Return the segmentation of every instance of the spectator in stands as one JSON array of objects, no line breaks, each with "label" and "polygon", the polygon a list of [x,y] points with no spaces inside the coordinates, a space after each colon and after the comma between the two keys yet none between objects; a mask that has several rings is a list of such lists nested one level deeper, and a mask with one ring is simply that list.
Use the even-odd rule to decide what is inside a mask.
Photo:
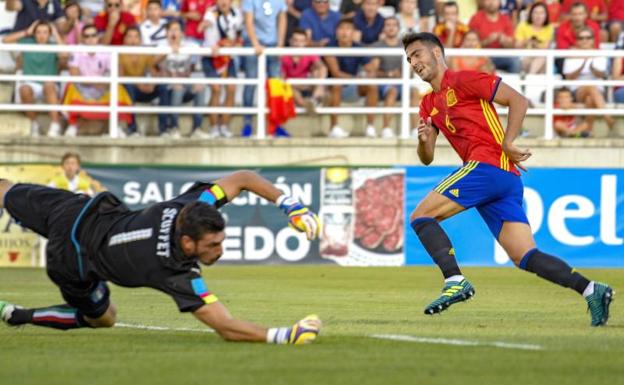
[{"label": "spectator in stands", "polygon": [[[6,43],[33,44],[42,45],[51,44],[53,36],[56,44],[62,44],[62,40],[53,24],[45,21],[35,21],[28,29],[15,32],[5,36],[1,42]],[[40,52],[23,52],[22,57],[22,75],[59,75],[59,61],[64,61],[68,56],[62,53]],[[58,85],[53,82],[41,82],[28,81],[18,83],[17,87],[21,103],[32,104],[41,99],[47,104],[55,105],[59,104]],[[49,111],[51,122],[47,134],[51,137],[59,136],[61,129],[59,111]],[[36,119],[38,114],[33,111],[26,111],[26,116],[31,120],[31,136],[40,136],[40,126]]]},{"label": "spectator in stands", "polygon": [[[548,10],[545,4],[541,3],[534,3],[530,8],[526,22],[522,22],[516,27],[515,36],[517,48],[536,49],[548,49],[554,37],[554,31],[549,22]],[[523,72],[531,74],[543,73],[546,61],[545,57],[524,57],[522,61]]]},{"label": "spectator in stands", "polygon": [[435,24],[436,20],[436,0],[418,0],[418,7],[420,18],[419,23],[421,32],[431,32]]},{"label": "spectator in stands", "polygon": [[[376,77],[381,78],[401,78],[402,74],[402,56],[382,56],[373,58],[372,63],[376,71]],[[383,38],[379,41],[373,44],[372,47],[379,48],[390,48],[403,47],[399,35],[399,20],[395,17],[389,17],[384,20]],[[381,85],[379,88],[379,96],[383,101],[385,107],[390,107],[395,106],[396,102],[401,98],[402,85]],[[394,129],[391,126],[393,114],[384,114],[381,135],[382,138],[391,138],[395,137]]]},{"label": "spectator in stands", "polygon": [[100,189],[92,182],[94,181],[85,174],[87,173],[81,173],[81,160],[78,153],[68,152],[62,156],[61,163],[62,172],[51,179],[47,186],[51,187],[71,191],[71,192],[85,194],[90,196],[94,195],[94,191]]},{"label": "spectator in stands", "polygon": [[[450,61],[450,68],[455,71],[474,71],[490,73],[495,73],[495,67],[491,60],[487,57],[483,56],[478,57],[474,56],[465,57],[459,56],[453,56]],[[478,34],[474,31],[470,30],[464,36],[461,48],[472,49],[476,49],[481,48]]]},{"label": "spectator in stands", "polygon": [[[157,58],[151,55],[129,54],[119,54],[119,77],[135,77],[154,76],[158,76],[157,63]],[[126,84],[124,86],[128,93],[131,99],[133,104],[138,102],[143,103],[150,102],[159,97],[166,97],[166,86],[154,84]],[[125,46],[141,46],[142,40],[139,28],[135,26],[127,29],[124,38],[123,42]],[[138,136],[139,132],[137,130],[136,119],[133,115],[133,120],[128,126],[128,135],[133,136]],[[159,128],[162,132],[166,126],[164,114],[158,114]]]},{"label": "spectator in stands", "polygon": [[[483,9],[477,12],[471,19],[469,23],[469,27],[477,32],[483,48],[514,48],[513,24],[508,15],[500,13],[500,0],[483,0]],[[512,73],[520,73],[520,62],[518,57],[493,57],[492,60],[497,69]]]},{"label": "spectator in stands", "polygon": [[82,20],[82,11],[79,5],[75,0],[71,0],[66,3],[64,9],[66,22],[64,26],[64,31],[61,31],[61,34],[65,43],[65,44],[72,45],[79,44],[81,31],[85,24]]},{"label": "spectator in stands", "polygon": [[[374,77],[375,73],[375,69],[371,61],[370,57],[346,56],[339,56],[337,57],[327,56],[326,61],[331,76],[335,78],[357,78],[361,70],[366,71],[366,77]],[[335,85],[331,87],[331,98],[330,105],[337,108],[340,104],[341,100],[350,101],[354,101],[362,96],[366,96],[366,106],[373,107],[377,106],[378,98],[378,94],[377,87],[373,85],[349,85],[345,86],[339,85]],[[334,46],[342,48],[360,47],[362,46],[354,41],[355,28],[351,19],[342,19],[337,26],[336,34],[337,42]],[[337,115],[331,115],[330,120],[332,128],[328,136],[336,138],[343,138],[350,135],[343,128],[337,125]],[[365,129],[365,135],[368,137],[376,137],[376,131],[374,125],[374,114],[367,114],[367,125]]]},{"label": "spectator in stands", "polygon": [[187,40],[192,39],[200,46],[204,37],[202,32],[198,28],[204,17],[205,11],[215,4],[215,0],[182,0],[181,9],[181,15],[184,21],[184,35]]},{"label": "spectator in stands", "polygon": [[[179,53],[181,47],[196,45],[193,39],[186,40],[182,31],[182,27],[180,22],[176,20],[170,20],[166,26],[167,34],[166,45],[171,48],[173,52],[167,55],[160,63],[161,75],[167,77],[186,78],[190,77],[193,67],[197,61],[197,57],[186,54]],[[206,106],[204,85],[192,85],[174,84],[167,87],[171,90],[171,105],[175,107],[192,100],[194,106],[199,107]],[[167,131],[161,131],[161,136],[166,137],[171,137],[175,139],[180,138],[178,113],[167,114]],[[205,138],[209,136],[202,129],[202,122],[203,118],[202,114],[193,114],[192,119],[192,126],[191,137],[200,138]]]},{"label": "spectator in stands", "polygon": [[[202,66],[205,76],[211,78],[223,77],[236,78],[237,72],[234,57],[216,55],[219,47],[233,47],[242,45],[241,36],[244,25],[242,12],[237,8],[232,7],[232,0],[217,0],[217,6],[206,11],[203,21],[198,28],[204,33],[203,46],[212,47],[216,56],[203,56],[202,61]],[[220,103],[222,86],[218,84],[212,84],[209,106],[216,107],[220,106],[233,107],[235,100],[236,85],[230,84],[225,86],[226,92],[224,104]],[[228,138],[233,136],[229,128],[230,114],[211,114],[209,117],[211,125],[210,137],[224,137]]]},{"label": "spectator in stands", "polygon": [[13,30],[14,32],[26,30],[36,21],[41,20],[50,22],[54,22],[58,30],[63,30],[65,21],[63,11],[59,0],[6,0],[5,7],[6,11],[13,11],[17,12],[15,23]]},{"label": "spectator in stands", "polygon": [[106,45],[122,45],[124,33],[127,29],[136,25],[136,21],[133,15],[121,9],[121,0],[106,0],[105,9],[96,16],[94,20],[94,24],[98,31],[102,33],[100,40],[100,43]]},{"label": "spectator in stands", "polygon": [[[285,0],[242,0],[242,8],[246,27],[243,31],[244,45],[254,47],[256,54],[261,54],[265,47],[284,47],[287,24]],[[258,59],[254,56],[247,56],[244,61],[245,77],[249,79],[258,78]],[[280,76],[280,59],[275,56],[268,56],[266,65],[268,78]],[[245,86],[243,93],[243,103],[245,107],[252,107],[254,99],[255,86]],[[245,137],[250,136],[253,130],[250,115],[246,115],[243,129],[241,134]]]},{"label": "spectator in stands", "polygon": [[[614,58],[612,65],[612,80],[620,80],[620,81],[624,80],[624,58]],[[624,103],[624,87],[615,87],[613,95],[615,103]]]},{"label": "spectator in stands", "polygon": [[[553,118],[553,127],[558,136],[566,138],[573,137],[587,137],[591,135],[591,130],[586,120],[579,120],[575,115],[555,115]],[[569,88],[563,87],[555,91],[555,103],[554,107],[557,109],[563,109],[582,108],[583,106],[574,102],[574,97],[572,92]]]},{"label": "spectator in stands", "polygon": [[162,8],[163,12],[162,14],[165,18],[169,20],[181,17],[181,0],[162,0]]},{"label": "spectator in stands", "polygon": [[356,12],[353,22],[356,30],[354,34],[354,41],[366,45],[372,44],[378,41],[382,32],[384,25],[384,18],[378,13],[380,0],[363,0],[362,6],[360,10]]},{"label": "spectator in stands", "polygon": [[[63,100],[63,104],[72,105],[109,105],[109,84],[103,83],[71,83],[67,85]],[[68,65],[70,76],[104,76],[110,74],[110,54],[106,53],[85,52],[73,53]],[[84,112],[68,112],[68,121],[69,125],[65,132],[65,136],[72,137],[76,136],[78,132],[78,120],[80,117],[92,120],[104,120],[108,119],[108,113],[82,111]],[[82,44],[93,46],[98,44],[99,37],[97,29],[94,25],[87,25],[82,29],[81,40]],[[120,86],[118,89],[118,103],[124,105],[130,105],[131,101],[124,87]],[[127,114],[120,114],[119,121],[131,122],[131,115]]]},{"label": "spectator in stands", "polygon": [[624,1],[618,0],[612,0],[608,2],[608,17],[609,37],[609,41],[616,42],[621,33],[623,29],[624,23]]},{"label": "spectator in stands", "polygon": [[339,13],[342,14],[343,18],[353,18],[358,10],[362,7],[363,0],[342,0],[340,4]]},{"label": "spectator in stands", "polygon": [[312,0],[287,0],[287,29],[286,40],[289,40],[292,34],[295,29],[300,27],[300,22],[303,11],[312,7]]},{"label": "spectator in stands", "polygon": [[560,24],[561,7],[561,3],[557,0],[536,0],[535,3],[542,3],[546,5],[548,12],[550,25],[552,25],[553,29],[557,29]]},{"label": "spectator in stands", "polygon": [[573,8],[575,4],[580,2],[584,4],[588,13],[589,19],[599,24],[606,22],[608,19],[607,6],[605,0],[585,0],[581,1],[577,0],[562,0],[561,9],[562,18],[565,20],[571,18],[571,8]]},{"label": "spectator in stands", "polygon": [[403,35],[409,32],[419,32],[420,30],[419,16],[417,8],[417,0],[400,0],[399,5],[399,11],[397,16],[399,21],[400,27],[400,35]]},{"label": "spectator in stands", "polygon": [[338,13],[329,9],[329,0],[312,0],[312,7],[305,10],[301,13],[300,28],[306,31],[310,42],[310,46],[315,47],[324,47],[335,41],[335,35],[336,27],[342,16]]},{"label": "spectator in stands", "polygon": [[166,19],[162,17],[162,8],[160,0],[149,0],[146,9],[146,18],[140,25],[140,29],[142,40],[142,44],[148,46],[154,46],[158,45],[166,40],[166,36],[165,27],[167,23]]},{"label": "spectator in stands", "polygon": [[[327,77],[327,69],[320,57],[313,55],[308,56],[283,56],[281,59],[281,67],[282,73],[285,79],[294,78],[308,78],[323,79]],[[305,107],[311,112],[315,112],[316,107],[322,104],[325,91],[325,87],[321,85],[312,86],[310,85],[292,85],[293,97],[296,106]],[[307,32],[299,28],[294,30],[289,42],[289,46],[295,48],[303,48],[307,46],[309,41]]]},{"label": "spectator in stands", "polygon": [[[573,80],[603,80],[607,78],[608,60],[604,57],[569,57],[564,59],[563,70],[564,79]],[[584,104],[586,108],[596,108],[600,109],[605,108],[605,87],[601,86],[587,85],[589,86],[570,87],[575,94],[576,100]],[[593,49],[594,45],[594,40],[596,36],[591,28],[587,27],[582,27],[576,36],[577,48],[589,50]],[[604,119],[610,129],[614,126],[615,122],[613,118],[608,115],[604,115]],[[588,116],[586,119],[590,132],[593,128],[594,116]]]},{"label": "spectator in stands", "polygon": [[443,6],[443,18],[434,28],[433,32],[440,40],[445,47],[450,48],[458,48],[461,46],[464,36],[469,30],[468,26],[459,21],[459,8],[456,1],[446,1]]},{"label": "spectator in stands", "polygon": [[594,21],[589,19],[587,9],[585,4],[581,2],[577,2],[570,7],[569,20],[562,22],[556,32],[556,49],[568,49],[577,45],[576,37],[582,28],[587,27],[590,27],[595,37],[593,40],[595,49],[599,48],[600,41],[598,38],[600,35],[600,26]]}]

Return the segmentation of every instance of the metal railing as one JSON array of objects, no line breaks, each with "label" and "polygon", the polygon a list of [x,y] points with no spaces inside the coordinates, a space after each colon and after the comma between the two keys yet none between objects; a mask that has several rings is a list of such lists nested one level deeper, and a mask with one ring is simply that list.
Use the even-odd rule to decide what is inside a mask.
[{"label": "metal railing", "polygon": [[[32,111],[109,112],[109,133],[112,138],[118,137],[118,113],[140,113],[161,114],[166,113],[189,114],[199,113],[252,114],[256,115],[257,139],[266,138],[266,95],[265,84],[267,77],[266,56],[310,55],[327,56],[400,56],[405,59],[403,48],[267,48],[257,57],[253,48],[222,48],[218,55],[239,56],[256,56],[258,63],[258,79],[219,78],[131,77],[119,77],[118,66],[120,54],[160,55],[172,53],[169,47],[50,45],[0,44],[0,51],[19,52],[59,52],[70,53],[87,52],[110,53],[110,75],[101,77],[83,76],[31,76],[19,74],[0,74],[0,81],[49,81],[63,83],[71,82],[106,83],[110,85],[109,106],[48,105],[38,104],[0,104],[0,111]],[[600,80],[571,81],[558,79],[554,72],[556,58],[573,57],[624,57],[624,50],[577,50],[463,49],[446,49],[446,56],[529,57],[546,57],[546,68],[545,81],[517,80],[516,85],[545,87],[545,108],[529,108],[527,115],[540,115],[545,117],[544,138],[549,139],[554,138],[553,115],[605,115],[624,116],[624,109],[554,109],[554,91],[556,87],[589,85],[624,86],[624,81]],[[118,84],[197,84],[208,85],[215,84],[256,85],[257,103],[255,107],[173,107],[151,106],[118,106]],[[401,114],[400,138],[408,138],[410,133],[410,115],[418,112],[418,107],[410,105],[410,92],[413,87],[422,85],[423,81],[413,75],[407,60],[402,60],[401,78],[299,79],[287,79],[289,84],[322,85],[367,85],[400,85],[402,89],[401,107],[317,107],[317,114]],[[210,48],[198,47],[182,47],[179,52],[191,55],[209,56],[214,53]],[[507,114],[507,108],[496,108],[499,114]]]}]

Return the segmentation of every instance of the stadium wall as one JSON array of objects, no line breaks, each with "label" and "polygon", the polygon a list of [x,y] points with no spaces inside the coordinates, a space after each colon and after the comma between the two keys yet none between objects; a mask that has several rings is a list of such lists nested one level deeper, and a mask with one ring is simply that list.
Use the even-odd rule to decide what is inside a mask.
[{"label": "stadium wall", "polygon": [[[322,241],[307,242],[303,236],[288,228],[284,217],[274,206],[251,194],[244,194],[222,210],[228,219],[223,263],[238,264],[267,264],[332,263],[349,266],[390,266],[430,264],[430,260],[409,227],[409,212],[439,181],[456,168],[447,166],[339,167],[303,167],[255,168],[263,175],[287,193],[294,195],[318,213],[325,224]],[[548,168],[534,167],[525,176],[525,207],[539,246],[552,253],[564,256],[573,265],[579,267],[624,267],[623,245],[624,239],[624,170],[620,168]],[[142,166],[87,166],[83,168],[100,188],[112,191],[131,208],[136,209],[171,198],[187,188],[196,180],[214,180],[230,172],[232,168]],[[472,210],[442,224],[454,241],[460,263],[465,265],[492,266],[510,265],[509,259],[495,242],[476,212]],[[38,261],[35,250],[40,240],[33,233],[23,230],[2,211],[0,225],[4,233],[0,240],[0,266],[36,265]],[[54,165],[4,165],[2,175],[15,180],[42,183],[59,171]]]}]

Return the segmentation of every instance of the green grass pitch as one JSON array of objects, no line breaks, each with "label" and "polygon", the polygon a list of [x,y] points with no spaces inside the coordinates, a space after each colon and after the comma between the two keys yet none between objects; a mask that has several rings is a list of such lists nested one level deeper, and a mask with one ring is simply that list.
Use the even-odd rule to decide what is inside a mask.
[{"label": "green grass pitch", "polygon": [[[147,289],[112,288],[112,298],[119,308],[118,321],[127,324],[165,327],[170,330],[143,330],[119,327],[105,330],[85,329],[63,332],[30,326],[16,329],[0,325],[0,385],[43,384],[135,385],[242,384],[358,384],[546,384],[559,385],[624,384],[624,319],[617,294],[608,327],[590,328],[585,301],[575,293],[548,283],[532,275],[510,268],[465,268],[464,272],[477,289],[475,299],[455,305],[441,315],[427,316],[422,313],[424,306],[438,295],[442,284],[440,274],[432,267],[376,268],[341,268],[334,266],[263,266],[259,267],[219,266],[204,269],[207,286],[227,305],[234,316],[269,326],[285,326],[310,313],[317,313],[325,323],[322,333],[316,344],[305,346],[279,346],[263,344],[225,343],[216,334],[174,329],[206,329],[190,315],[178,313],[173,301],[161,293]],[[61,303],[60,295],[42,269],[0,269],[0,299],[31,307]],[[583,272],[591,278],[610,283],[616,291],[622,290],[622,270],[587,270]],[[426,339],[415,342],[374,339],[372,334],[400,334]],[[492,346],[496,342],[540,346],[542,350],[527,350]],[[472,345],[462,346],[431,343],[458,340]]]}]

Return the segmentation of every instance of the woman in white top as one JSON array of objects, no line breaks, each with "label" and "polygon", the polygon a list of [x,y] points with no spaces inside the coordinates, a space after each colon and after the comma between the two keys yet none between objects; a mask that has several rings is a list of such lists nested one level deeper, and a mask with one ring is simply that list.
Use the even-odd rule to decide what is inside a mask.
[{"label": "woman in white top", "polygon": [[401,36],[408,32],[420,32],[419,19],[419,13],[417,7],[417,0],[400,0],[399,5],[399,12],[396,16],[399,21],[399,26],[400,28],[399,33]]},{"label": "woman in white top", "polygon": [[[607,78],[607,69],[608,65],[606,57],[576,57],[564,59],[563,74],[566,80],[602,80]],[[569,87],[575,94],[576,102],[583,103],[586,108],[605,108],[604,86],[586,85],[588,86]],[[577,48],[590,50],[594,48],[594,34],[592,29],[584,26],[577,34]],[[608,115],[604,115],[605,121],[611,130],[615,122],[613,118]],[[586,120],[591,131],[594,119],[594,116],[588,116]]]}]

